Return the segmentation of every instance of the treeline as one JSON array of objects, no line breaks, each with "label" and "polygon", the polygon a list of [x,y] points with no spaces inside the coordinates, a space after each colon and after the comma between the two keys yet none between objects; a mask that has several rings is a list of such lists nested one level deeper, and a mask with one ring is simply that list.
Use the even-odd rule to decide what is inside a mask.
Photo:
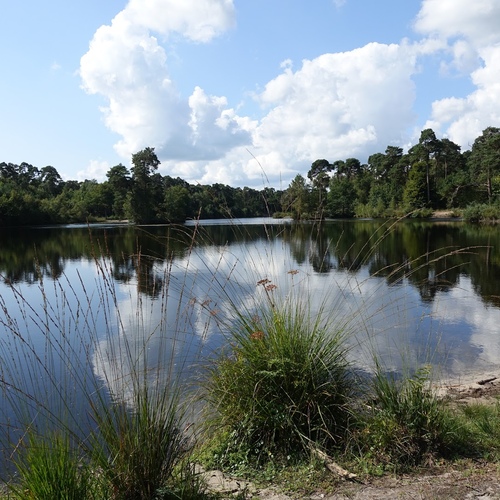
[{"label": "treeline", "polygon": [[389,145],[384,153],[377,153],[370,156],[365,165],[355,158],[331,162],[325,159],[315,160],[306,177],[297,175],[284,194],[283,201],[284,210],[292,213],[294,218],[301,219],[332,217],[392,217],[405,215],[426,216],[438,209],[462,209],[469,207],[472,214],[481,205],[497,207],[496,213],[500,213],[499,201],[500,189],[500,128],[488,127],[474,142],[470,151],[461,152],[461,147],[448,139],[437,139],[433,129],[422,130],[418,144],[411,147],[405,155],[402,148]]},{"label": "treeline", "polygon": [[422,130],[418,143],[404,153],[401,147],[388,146],[384,152],[371,155],[365,165],[355,158],[331,162],[325,159],[318,159],[312,164],[307,176],[297,175],[286,190],[282,191],[269,187],[259,190],[246,187],[234,188],[223,184],[192,185],[181,179],[159,174],[157,170],[160,163],[152,147],[133,154],[131,170],[120,164],[109,169],[106,182],[99,183],[94,180],[64,181],[53,166],[38,168],[26,163],[17,164],[0,163],[0,226],[94,221],[104,219],[128,219],[137,223],[157,223],[182,222],[189,218],[216,218],[290,215],[297,220],[348,217],[392,217],[405,215],[426,216],[436,209],[467,209],[471,220],[480,219],[488,208],[491,218],[500,218],[500,128],[488,127],[473,143],[471,150],[462,152],[460,146],[446,138],[438,139],[432,129]]},{"label": "treeline", "polygon": [[106,175],[107,180],[101,183],[94,180],[76,181],[64,181],[54,167],[49,166],[39,169],[29,164],[0,163],[0,226],[16,226],[23,225],[96,221],[104,219],[128,219],[138,223],[158,223],[183,222],[189,218],[213,218],[269,216],[280,211],[282,192],[267,187],[260,191],[248,187],[236,188],[221,184],[205,185],[192,185],[179,178],[161,175],[156,171],[160,163],[153,148],[146,148],[132,156],[132,167],[129,171],[122,163],[110,168]]}]

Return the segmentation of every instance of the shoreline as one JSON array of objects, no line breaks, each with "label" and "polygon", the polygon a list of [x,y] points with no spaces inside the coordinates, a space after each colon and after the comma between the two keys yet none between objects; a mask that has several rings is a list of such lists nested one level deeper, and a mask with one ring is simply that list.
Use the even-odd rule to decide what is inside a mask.
[{"label": "shoreline", "polygon": [[457,376],[447,376],[437,380],[430,385],[439,397],[448,398],[453,401],[460,404],[489,403],[493,404],[500,400],[500,368],[486,371],[482,370],[475,371],[471,371],[465,374]]}]

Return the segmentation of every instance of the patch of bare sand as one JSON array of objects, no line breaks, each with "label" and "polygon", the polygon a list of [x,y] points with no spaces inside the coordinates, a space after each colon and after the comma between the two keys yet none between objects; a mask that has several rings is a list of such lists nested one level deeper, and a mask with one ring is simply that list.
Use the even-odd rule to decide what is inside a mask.
[{"label": "patch of bare sand", "polygon": [[455,218],[454,213],[453,211],[449,210],[437,210],[435,211],[434,211],[431,217],[433,219],[448,219]]},{"label": "patch of bare sand", "polygon": [[435,385],[438,395],[445,397],[460,404],[482,403],[489,404],[494,404],[500,399],[500,370],[497,372],[493,371],[489,372],[480,372],[472,373],[458,377],[444,379]]}]

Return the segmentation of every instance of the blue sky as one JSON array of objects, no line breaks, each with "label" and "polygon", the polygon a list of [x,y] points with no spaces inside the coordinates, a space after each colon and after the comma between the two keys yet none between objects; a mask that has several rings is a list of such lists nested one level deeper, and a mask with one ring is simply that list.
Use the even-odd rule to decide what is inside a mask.
[{"label": "blue sky", "polygon": [[431,126],[439,137],[448,137],[466,150],[486,126],[500,126],[500,8],[499,0],[313,0],[88,0],[79,3],[60,0],[0,0],[0,68],[0,161],[56,167],[65,179],[105,179],[106,170],[119,163],[130,166],[131,154],[147,146],[154,147],[162,163],[159,171],[195,183],[285,187],[297,173],[306,174],[315,158],[335,160],[357,157],[364,163],[371,153],[383,152],[389,144],[406,148],[417,141],[421,130]]}]

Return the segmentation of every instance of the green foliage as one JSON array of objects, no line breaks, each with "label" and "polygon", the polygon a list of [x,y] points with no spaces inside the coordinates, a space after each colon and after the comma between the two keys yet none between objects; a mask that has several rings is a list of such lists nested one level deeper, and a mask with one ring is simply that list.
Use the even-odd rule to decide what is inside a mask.
[{"label": "green foliage", "polygon": [[429,218],[433,215],[433,210],[430,208],[422,208],[414,210],[408,214],[408,217],[413,218]]},{"label": "green foliage", "polygon": [[246,460],[265,461],[275,455],[281,456],[306,451],[312,442],[327,447],[338,445],[345,434],[350,414],[349,405],[354,383],[349,376],[343,330],[322,323],[321,316],[311,318],[306,305],[292,301],[280,305],[268,304],[258,310],[259,318],[239,316],[228,340],[231,350],[212,361],[204,386],[204,396],[209,408],[208,424],[227,433],[226,455],[238,454]]},{"label": "green foliage", "polygon": [[37,198],[31,193],[24,193],[13,185],[5,190],[4,194],[0,193],[0,227],[12,225],[21,225],[26,221],[32,221],[33,224],[41,224],[49,222],[50,218],[47,213],[43,210],[43,206]]},{"label": "green foliage", "polygon": [[[410,212],[417,213],[419,217],[424,217],[425,209],[463,208],[472,202],[491,201],[500,193],[499,157],[500,153],[500,143],[498,129],[489,126],[476,141],[471,152],[460,153],[460,146],[447,139],[438,140],[432,129],[422,130],[418,143],[410,148],[406,155],[400,147],[388,146],[384,154],[376,153],[369,156],[367,165],[361,165],[358,159],[337,160],[332,163],[324,159],[314,161],[308,174],[312,189],[307,210],[302,210],[302,218],[315,217],[317,213],[323,213],[324,199],[328,199],[328,216],[339,217],[398,217]],[[283,200],[288,200],[296,188],[294,178]]]},{"label": "green foliage", "polygon": [[333,178],[330,184],[330,191],[328,195],[328,212],[331,217],[353,217],[355,213],[356,193],[355,187],[352,181],[347,178],[340,178],[342,179]]},{"label": "green foliage", "polygon": [[320,219],[327,217],[397,217],[422,209],[462,209],[471,204],[494,203],[500,194],[500,129],[488,126],[475,141],[471,151],[460,152],[460,146],[445,138],[439,140],[432,129],[422,130],[418,143],[403,154],[403,148],[388,145],[385,152],[370,155],[366,165],[355,158],[331,162],[325,159],[313,161],[306,178],[299,173],[284,192],[267,187],[260,191],[247,187],[235,188],[218,183],[211,185],[190,185],[181,179],[162,175],[157,172],[160,162],[153,148],[148,147],[132,155],[132,171],[120,164],[113,167],[107,172],[107,181],[99,183],[94,180],[76,181],[63,181],[56,169],[50,165],[39,169],[24,162],[20,164],[0,163],[0,226],[55,223],[85,222],[113,218],[127,218],[138,223],[157,223],[182,222],[188,218],[221,218],[270,216],[275,213],[290,213],[295,220]]},{"label": "green foliage", "polygon": [[305,178],[299,174],[293,180],[284,194],[281,202],[285,212],[291,212],[294,219],[297,220],[306,219],[312,216],[311,207],[311,202],[310,189],[306,182]]},{"label": "green foliage", "polygon": [[16,455],[15,463],[17,471],[16,482],[8,484],[14,498],[20,500],[82,500],[101,499],[105,498],[98,474],[94,473],[89,465],[82,460],[83,453],[77,448],[73,447],[67,434],[55,433],[44,436],[37,435],[33,429],[29,429],[22,445],[22,451]]},{"label": "green foliage", "polygon": [[[181,425],[178,396],[168,393],[151,395],[145,384],[134,391],[132,409],[124,403],[115,403],[106,407],[104,400],[94,408],[94,416],[98,429],[97,434],[93,440],[92,455],[93,462],[100,470],[104,480],[110,485],[114,499],[147,500],[153,498],[160,488],[166,491],[167,486],[173,482],[175,467],[179,465],[187,452],[187,442],[181,430]],[[167,496],[162,498],[175,498],[175,495]]]},{"label": "green foliage", "polygon": [[128,208],[130,216],[137,224],[159,222],[158,206],[164,200],[159,200],[156,195],[155,184],[153,174],[158,167],[160,163],[153,148],[149,147],[132,155],[132,188]]},{"label": "green foliage", "polygon": [[413,165],[410,171],[408,180],[405,187],[403,195],[403,204],[405,211],[410,212],[416,209],[420,209],[426,206],[428,202],[427,196],[426,173],[426,163],[420,162]]},{"label": "green foliage", "polygon": [[379,365],[372,381],[373,404],[369,408],[365,424],[361,426],[362,430],[358,436],[363,451],[371,456],[375,461],[391,469],[399,470],[420,464],[425,457],[434,454],[447,455],[464,443],[459,438],[465,439],[456,418],[445,406],[444,402],[435,395],[430,388],[428,368],[422,368],[412,376],[397,380],[394,375],[383,373]]},{"label": "green foliage", "polygon": [[125,218],[125,203],[127,198],[127,194],[131,185],[131,181],[128,169],[121,164],[119,164],[111,168],[106,175],[108,180],[107,184],[112,198],[112,214],[118,218]]},{"label": "green foliage", "polygon": [[187,188],[180,186],[173,186],[166,189],[163,207],[163,217],[170,222],[184,222],[189,214],[189,192]]},{"label": "green foliage", "polygon": [[482,133],[474,142],[469,159],[468,164],[471,170],[471,177],[472,181],[477,188],[486,192],[488,202],[491,203],[495,197],[499,194],[498,187],[494,179],[500,175],[500,129],[495,127],[487,127]]},{"label": "green foliage", "polygon": [[468,450],[478,456],[482,455],[495,460],[500,459],[500,401],[493,404],[472,404],[463,406],[460,415],[463,419],[463,423],[470,435],[468,442]]},{"label": "green foliage", "polygon": [[473,223],[491,222],[500,220],[500,205],[480,204],[475,203],[468,206],[463,210],[462,215],[465,221]]},{"label": "green foliage", "polygon": [[319,159],[314,162],[308,172],[307,176],[311,182],[313,187],[313,199],[316,206],[315,212],[322,215],[324,211],[324,205],[326,201],[327,190],[330,180],[329,172],[333,170],[334,167],[325,159]]},{"label": "green foliage", "polygon": [[267,186],[260,191],[247,187],[235,188],[221,184],[211,186],[191,185],[179,178],[163,176],[156,171],[160,163],[153,148],[146,148],[131,156],[133,165],[131,173],[122,163],[110,168],[106,175],[107,181],[100,183],[95,180],[75,181],[63,181],[56,169],[50,166],[39,169],[25,163],[19,165],[0,163],[0,227],[57,223],[91,222],[106,219],[128,219],[138,223],[182,223],[188,218],[219,218],[271,216],[275,212],[281,211],[281,192]]}]

